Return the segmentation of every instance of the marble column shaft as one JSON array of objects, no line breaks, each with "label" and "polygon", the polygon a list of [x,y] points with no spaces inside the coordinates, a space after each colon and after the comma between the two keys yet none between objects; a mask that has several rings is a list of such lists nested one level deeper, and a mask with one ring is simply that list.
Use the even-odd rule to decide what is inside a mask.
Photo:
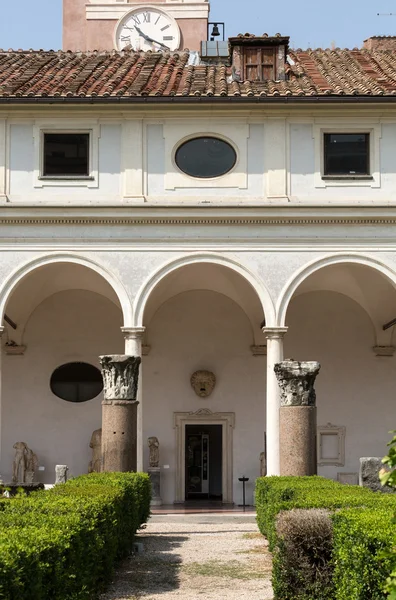
[{"label": "marble column shaft", "polygon": [[104,399],[102,403],[102,471],[115,471],[119,472],[136,471],[137,467],[136,447],[137,429],[137,396],[139,373],[140,357],[125,355],[100,356],[104,386]]},{"label": "marble column shaft", "polygon": [[[137,394],[137,399],[138,403],[137,410],[137,441],[136,443],[137,471],[142,472],[143,470],[143,416],[143,396],[142,392],[143,388],[143,365],[140,363],[139,376],[139,384]],[[145,331],[145,327],[122,327],[121,330],[125,339],[125,354],[138,357],[142,357],[142,342]]]},{"label": "marble column shaft", "polygon": [[283,340],[287,331],[286,327],[266,327],[262,329],[267,339],[267,375],[266,398],[266,434],[267,446],[266,451],[267,471],[267,475],[280,475],[280,458],[279,425],[280,391],[274,369],[274,365],[283,360]]},{"label": "marble column shaft", "polygon": [[316,474],[317,470],[316,443],[316,394],[314,388],[314,383],[320,369],[320,364],[314,361],[306,362],[301,362],[290,360],[286,360],[275,365],[274,370],[279,383],[281,394],[280,421],[280,475],[285,476],[308,476]]}]

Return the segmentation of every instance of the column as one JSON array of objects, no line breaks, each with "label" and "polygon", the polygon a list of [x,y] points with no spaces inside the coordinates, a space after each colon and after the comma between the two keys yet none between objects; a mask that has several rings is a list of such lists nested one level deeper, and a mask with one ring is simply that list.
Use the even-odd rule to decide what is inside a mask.
[{"label": "column", "polygon": [[280,398],[280,391],[274,370],[275,364],[280,362],[283,358],[283,338],[287,331],[288,327],[264,327],[263,332],[267,339],[267,384],[266,407],[266,432],[267,446],[266,450],[267,456],[267,475],[280,475],[279,437],[279,420]]},{"label": "column", "polygon": [[285,360],[275,365],[275,371],[279,384],[281,395],[280,420],[280,474],[284,476],[306,476],[315,475],[317,471],[316,446],[316,396],[314,384],[320,369],[320,364],[315,361],[302,362],[291,360]]},{"label": "column", "polygon": [[100,356],[104,386],[104,399],[102,403],[102,471],[116,471],[121,472],[136,471],[137,467],[136,449],[137,445],[137,395],[139,375],[139,368],[141,360],[140,356],[120,355]]},{"label": "column", "polygon": [[[3,380],[2,375],[2,357],[3,351],[2,340],[2,336],[5,330],[4,326],[0,326],[0,460],[1,458],[1,448],[2,426],[2,417],[3,413],[2,404],[2,384]],[[0,481],[2,480],[1,473],[0,475]]]},{"label": "column", "polygon": [[[142,473],[143,469],[143,415],[142,392],[143,370],[143,365],[141,364],[140,368],[138,392],[137,393],[137,402],[138,400],[137,410],[137,471]],[[142,357],[142,342],[145,330],[145,327],[122,327],[121,330],[125,339],[125,354],[133,356]]]}]

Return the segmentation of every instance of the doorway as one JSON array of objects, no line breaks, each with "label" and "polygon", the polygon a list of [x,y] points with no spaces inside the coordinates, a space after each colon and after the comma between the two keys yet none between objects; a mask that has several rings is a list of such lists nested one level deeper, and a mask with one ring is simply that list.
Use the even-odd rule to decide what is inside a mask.
[{"label": "doorway", "polygon": [[217,500],[221,501],[223,497],[222,482],[222,447],[223,443],[222,436],[223,425],[190,425],[186,424],[185,439],[185,500]]}]

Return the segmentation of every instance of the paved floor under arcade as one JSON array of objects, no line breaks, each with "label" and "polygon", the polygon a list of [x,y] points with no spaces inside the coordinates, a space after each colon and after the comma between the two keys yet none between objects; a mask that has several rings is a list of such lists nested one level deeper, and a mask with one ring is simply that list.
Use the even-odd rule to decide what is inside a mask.
[{"label": "paved floor under arcade", "polygon": [[273,596],[270,582],[271,560],[266,541],[258,531],[254,510],[248,509],[244,512],[239,509],[215,509],[209,513],[199,507],[176,508],[172,506],[156,509],[146,528],[138,534],[137,541],[143,543],[144,551],[128,559],[119,568],[107,593],[102,595],[101,600],[170,600],[177,598],[192,600],[203,598],[207,600],[271,600]]}]

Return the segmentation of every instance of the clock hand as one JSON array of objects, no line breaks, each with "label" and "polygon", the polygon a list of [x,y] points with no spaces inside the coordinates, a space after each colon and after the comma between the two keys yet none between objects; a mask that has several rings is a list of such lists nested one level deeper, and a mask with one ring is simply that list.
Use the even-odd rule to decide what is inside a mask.
[{"label": "clock hand", "polygon": [[145,34],[144,33],[140,28],[135,25],[135,28],[139,35],[144,38],[144,39],[153,43],[155,43],[161,47],[167,49],[165,50],[170,50],[169,47],[154,39]]}]

